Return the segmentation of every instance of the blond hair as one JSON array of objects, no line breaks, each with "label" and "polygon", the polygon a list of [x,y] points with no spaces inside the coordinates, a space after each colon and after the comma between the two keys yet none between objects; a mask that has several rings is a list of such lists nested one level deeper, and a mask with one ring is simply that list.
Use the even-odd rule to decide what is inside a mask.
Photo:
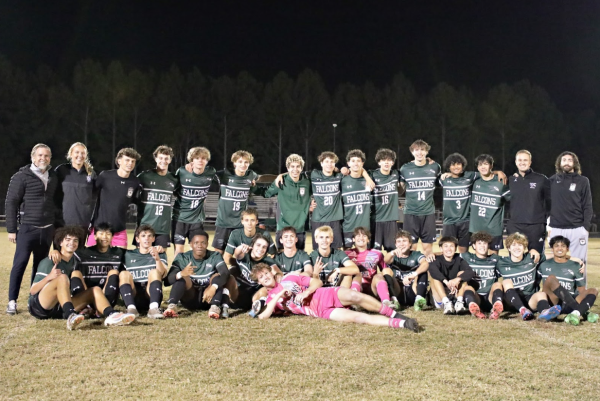
[{"label": "blond hair", "polygon": [[187,158],[188,162],[192,162],[195,159],[200,158],[204,158],[208,161],[210,161],[211,157],[211,153],[210,152],[207,148],[203,147],[194,147],[189,150],[187,154]]},{"label": "blond hair", "polygon": [[243,150],[239,150],[234,153],[233,153],[231,157],[231,161],[234,163],[241,158],[245,158],[249,161],[249,165],[253,163],[254,159],[251,153],[247,151]]},{"label": "blond hair", "polygon": [[300,155],[296,154],[292,154],[288,156],[286,160],[286,168],[289,168],[292,163],[299,163],[301,166],[301,168],[304,168],[304,164],[305,164],[303,159]]},{"label": "blond hair", "polygon": [[78,146],[82,147],[85,149],[86,155],[84,162],[84,166],[89,177],[93,174],[93,167],[89,159],[89,153],[87,148],[86,145],[80,142],[74,142],[70,147],[66,156],[66,159],[70,162],[72,162],[72,158],[71,154],[74,148]]}]

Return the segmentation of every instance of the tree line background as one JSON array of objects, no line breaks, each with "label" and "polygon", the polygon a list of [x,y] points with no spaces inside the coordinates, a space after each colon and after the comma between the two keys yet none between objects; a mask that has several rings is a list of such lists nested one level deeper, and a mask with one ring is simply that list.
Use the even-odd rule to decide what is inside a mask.
[{"label": "tree line background", "polygon": [[600,153],[600,118],[594,109],[567,114],[560,112],[544,89],[525,80],[491,87],[487,93],[475,93],[467,87],[457,87],[441,82],[427,93],[418,93],[409,79],[400,72],[382,87],[369,82],[359,85],[346,83],[330,89],[317,72],[307,69],[294,78],[281,71],[269,82],[261,82],[245,71],[236,76],[209,77],[196,68],[184,72],[174,65],[167,71],[142,70],[114,61],[107,65],[91,60],[82,60],[66,78],[42,65],[35,71],[24,71],[0,55],[0,158],[5,164],[0,173],[0,199],[4,198],[11,175],[28,162],[32,146],[41,141],[53,149],[53,166],[63,163],[69,145],[78,140],[87,144],[92,162],[97,172],[113,168],[117,150],[128,145],[135,148],[143,155],[137,171],[153,167],[152,150],[161,143],[171,145],[176,152],[172,171],[184,163],[187,150],[193,146],[207,146],[212,152],[211,164],[219,169],[229,165],[230,154],[239,149],[251,151],[256,159],[252,168],[260,173],[277,173],[285,170],[285,159],[289,153],[298,153],[304,157],[308,168],[318,167],[317,156],[323,150],[334,150],[343,161],[348,150],[359,147],[367,154],[367,168],[376,168],[374,157],[378,147],[389,147],[398,153],[398,166],[412,159],[407,147],[416,139],[422,138],[432,145],[430,156],[442,164],[445,157],[453,152],[460,152],[468,159],[470,168],[474,168],[473,159],[481,153],[490,153],[496,161],[496,167],[511,175],[514,171],[514,153],[524,147],[533,153],[533,169],[549,176],[554,173],[554,162],[560,151],[571,150],[578,154],[585,175],[591,180],[595,206],[600,202],[600,167],[594,160]]}]

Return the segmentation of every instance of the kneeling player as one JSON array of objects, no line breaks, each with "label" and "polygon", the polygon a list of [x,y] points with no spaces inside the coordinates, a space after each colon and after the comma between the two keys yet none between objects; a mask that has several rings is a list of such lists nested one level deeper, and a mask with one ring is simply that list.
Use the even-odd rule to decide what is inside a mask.
[{"label": "kneeling player", "polygon": [[[594,323],[598,321],[598,315],[589,311],[596,299],[598,292],[595,288],[586,288],[585,277],[579,263],[569,258],[568,254],[570,243],[569,239],[562,236],[555,236],[550,241],[550,245],[553,251],[554,258],[541,263],[540,270],[544,283],[542,291],[546,294],[550,302],[555,306],[546,305],[546,310],[540,314],[539,319],[550,320],[558,316],[561,312],[567,314],[564,320],[567,324],[578,325],[581,317],[585,317],[587,321]],[[539,301],[538,308],[540,303],[545,301]]]},{"label": "kneeling player", "polygon": [[207,250],[209,238],[207,232],[198,232],[191,240],[192,251],[178,254],[174,260],[166,280],[167,284],[172,286],[168,303],[168,307],[163,314],[166,317],[178,317],[177,310],[177,305],[180,300],[183,306],[190,310],[209,310],[208,317],[217,319],[221,316],[221,310],[222,290],[229,276],[229,271],[220,253],[215,251]]},{"label": "kneeling player", "polygon": [[41,260],[30,291],[30,299],[28,305],[31,315],[39,319],[63,318],[67,320],[67,328],[72,331],[85,319],[84,315],[77,313],[90,303],[106,317],[104,324],[108,326],[129,324],[136,318],[133,314],[116,313],[99,287],[87,289],[74,296],[71,296],[70,285],[70,277],[74,270],[75,260],[73,256],[79,245],[80,237],[83,241],[84,233],[80,227],[69,226],[57,229],[54,239],[55,243],[60,245],[61,261],[55,265],[49,258]]},{"label": "kneeling player", "polygon": [[466,261],[475,273],[475,277],[466,287],[464,293],[464,300],[471,314],[480,319],[486,319],[484,312],[490,312],[489,318],[493,320],[497,320],[503,310],[503,295],[502,284],[497,281],[496,266],[499,256],[495,254],[488,255],[489,245],[493,240],[492,236],[485,232],[479,232],[472,235],[470,240],[475,253],[467,252],[461,253],[461,257]]},{"label": "kneeling player", "polygon": [[378,267],[382,271],[387,267],[385,263],[383,254],[378,250],[369,248],[371,237],[371,233],[363,227],[358,227],[354,229],[353,235],[354,247],[345,251],[351,261],[359,267],[360,271],[359,275],[354,276],[351,288],[379,298],[383,304],[397,310],[400,305],[396,299],[394,303],[390,298],[388,284],[382,274],[377,272]]},{"label": "kneeling player", "polygon": [[144,311],[148,310],[148,318],[159,319],[164,317],[159,308],[162,301],[162,281],[167,273],[167,258],[165,253],[161,253],[152,244],[155,238],[154,230],[150,225],[142,224],[136,229],[135,236],[138,248],[134,250],[130,250],[125,253],[124,264],[126,270],[122,271],[119,275],[120,287],[120,292],[129,313],[139,316],[138,310]]},{"label": "kneeling player", "polygon": [[402,230],[395,235],[395,243],[396,249],[385,255],[385,262],[389,267],[382,271],[385,279],[392,293],[400,302],[400,304],[407,306],[414,306],[414,310],[419,311],[423,309],[427,304],[426,298],[428,282],[428,274],[429,264],[424,256],[421,252],[412,250],[413,241],[412,236],[408,231]]},{"label": "kneeling player", "polygon": [[359,269],[348,257],[345,252],[331,247],[333,240],[333,230],[328,226],[321,226],[314,231],[318,248],[312,251],[310,255],[313,267],[312,271],[306,267],[305,272],[310,276],[320,279],[325,286],[336,286],[341,285],[348,288],[351,286],[353,276],[361,273]]},{"label": "kneeling player", "polygon": [[[268,265],[258,264],[252,270],[253,278],[269,290],[266,309],[259,315],[259,319],[268,319],[276,310],[282,312],[288,311],[292,313],[322,318],[342,322],[350,322],[397,328],[406,328],[415,332],[419,332],[419,327],[415,319],[410,319],[401,315],[372,297],[343,287],[334,287],[322,288],[323,283],[319,279],[301,275],[288,275],[279,280],[271,271]],[[353,305],[359,306],[370,312],[378,313],[381,315],[372,315],[346,309]]]},{"label": "kneeling player", "polygon": [[[463,295],[468,281],[473,279],[474,273],[468,263],[455,253],[459,241],[453,237],[444,237],[439,240],[439,245],[442,250],[442,255],[436,257],[434,261],[430,263],[429,270],[432,279],[431,284],[432,295],[436,308],[444,308],[444,314],[464,313],[466,309],[464,305]],[[455,297],[456,301],[454,306],[449,298]]]}]

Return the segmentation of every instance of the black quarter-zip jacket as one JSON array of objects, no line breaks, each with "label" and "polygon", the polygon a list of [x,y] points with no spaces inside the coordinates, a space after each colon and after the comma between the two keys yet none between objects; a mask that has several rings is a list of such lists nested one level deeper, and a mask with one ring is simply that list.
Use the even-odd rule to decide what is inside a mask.
[{"label": "black quarter-zip jacket", "polygon": [[526,224],[545,224],[550,211],[550,199],[551,195],[550,190],[550,180],[544,175],[529,169],[523,177],[517,173],[517,176],[509,176],[508,181],[511,194],[510,207],[510,220],[515,223]]},{"label": "black quarter-zip jacket", "polygon": [[583,226],[588,231],[589,231],[593,214],[591,189],[588,178],[575,173],[559,173],[550,177],[551,193],[551,198],[550,227],[554,228],[569,229],[575,228]]}]

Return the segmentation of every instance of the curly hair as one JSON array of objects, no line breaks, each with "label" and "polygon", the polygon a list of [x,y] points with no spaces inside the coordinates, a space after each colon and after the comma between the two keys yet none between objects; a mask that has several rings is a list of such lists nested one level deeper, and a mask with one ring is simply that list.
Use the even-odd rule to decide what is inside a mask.
[{"label": "curly hair", "polygon": [[265,270],[270,272],[271,270],[270,266],[267,264],[262,262],[255,265],[254,265],[251,271],[251,278],[255,281],[257,281],[258,277],[259,274]]},{"label": "curly hair", "polygon": [[455,164],[461,164],[463,168],[463,172],[466,169],[467,165],[467,160],[462,154],[458,153],[451,153],[445,160],[443,164],[444,170],[446,171],[450,171],[450,167]]},{"label": "curly hair", "polygon": [[352,158],[356,157],[361,158],[361,159],[363,163],[366,161],[366,157],[364,152],[362,150],[358,149],[354,149],[349,151],[346,157],[346,161],[349,162]]},{"label": "curly hair", "polygon": [[338,157],[334,152],[328,151],[324,151],[318,156],[318,160],[320,164],[321,163],[327,158],[329,158],[333,160],[335,164],[336,163],[340,160],[339,159]]},{"label": "curly hair", "polygon": [[63,226],[65,227],[58,228],[55,233],[54,238],[54,242],[59,245],[61,244],[64,239],[68,236],[76,237],[81,245],[85,240],[85,233],[84,229],[79,226]]},{"label": "curly hair", "polygon": [[472,234],[472,235],[470,239],[473,246],[476,242],[480,241],[485,242],[489,244],[493,241],[493,236],[486,232],[482,231]]},{"label": "curly hair", "polygon": [[380,148],[377,152],[375,156],[375,161],[378,163],[383,160],[392,160],[392,162],[395,162],[396,158],[396,154],[393,150],[385,148]]},{"label": "curly hair", "polygon": [[576,154],[570,151],[563,151],[557,158],[555,164],[556,173],[560,174],[564,171],[561,167],[561,161],[563,156],[570,155],[573,159],[573,169],[576,174],[582,174],[581,166],[578,158]]},{"label": "curly hair", "polygon": [[507,237],[505,242],[507,248],[510,248],[513,243],[521,244],[526,250],[528,246],[528,241],[527,237],[523,234],[518,232],[515,232]]}]

